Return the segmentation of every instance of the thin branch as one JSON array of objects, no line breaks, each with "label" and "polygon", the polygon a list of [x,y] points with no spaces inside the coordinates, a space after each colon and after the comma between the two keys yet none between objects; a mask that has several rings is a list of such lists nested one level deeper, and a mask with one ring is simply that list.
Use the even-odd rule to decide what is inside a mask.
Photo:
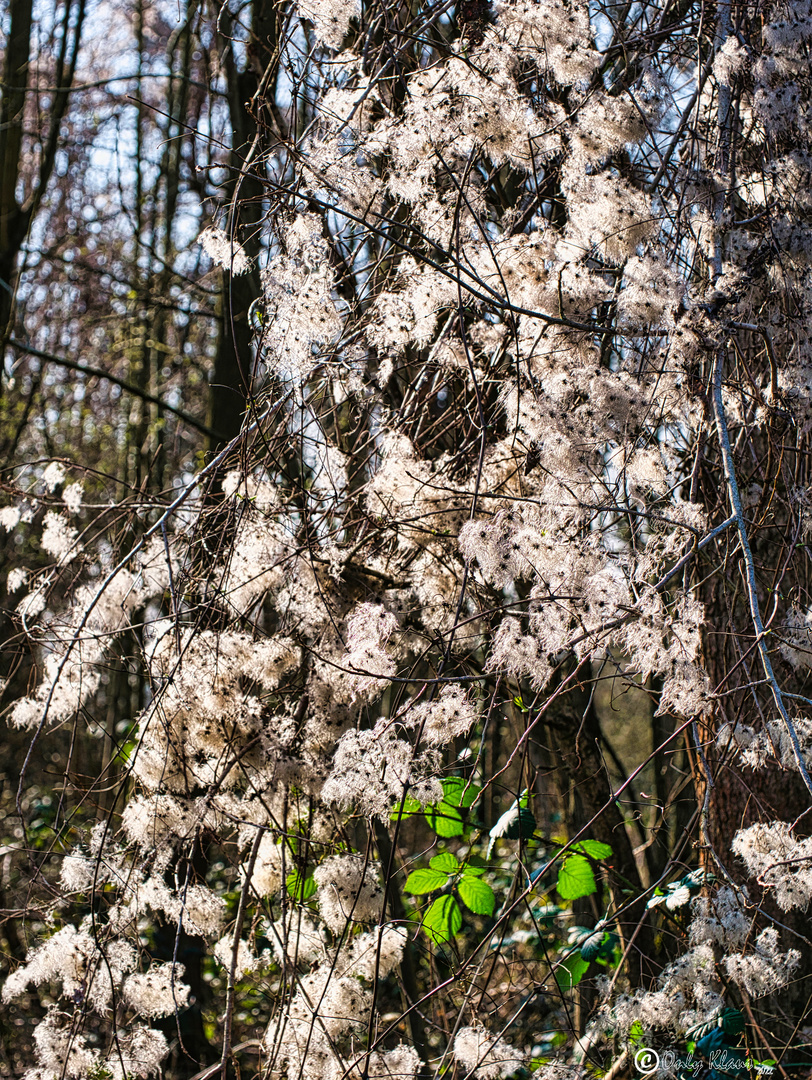
[{"label": "thin branch", "polygon": [[124,391],[156,405],[163,410],[175,415],[189,425],[212,438],[222,440],[222,436],[186,412],[171,405],[159,398],[100,368],[84,364],[37,349],[14,338],[8,338],[9,345],[27,354],[37,358],[89,376],[100,378],[120,387]]},{"label": "thin branch", "polygon": [[745,565],[745,582],[751,615],[756,632],[756,642],[765,675],[771,688],[776,707],[783,721],[791,742],[796,763],[807,789],[812,796],[812,779],[809,775],[795,727],[787,712],[782,693],[773,670],[766,642],[766,634],[759,606],[753,556],[749,543],[741,498],[735,473],[734,463],[722,394],[722,376],[725,352],[723,348],[718,348],[714,359],[713,376],[713,407],[717,432],[722,452],[725,477],[729,499],[738,530],[742,555]]}]

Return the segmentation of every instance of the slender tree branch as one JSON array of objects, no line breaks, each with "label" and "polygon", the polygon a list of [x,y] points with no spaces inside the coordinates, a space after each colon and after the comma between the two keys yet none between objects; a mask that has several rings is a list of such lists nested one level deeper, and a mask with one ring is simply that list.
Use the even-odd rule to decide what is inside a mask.
[{"label": "slender tree branch", "polygon": [[771,689],[774,701],[788,734],[797,766],[807,790],[812,796],[812,780],[808,772],[796,730],[784,703],[782,693],[774,673],[766,642],[766,631],[764,627],[759,605],[754,562],[748,538],[741,498],[737,481],[722,394],[722,377],[725,354],[724,348],[718,348],[714,357],[713,376],[713,407],[717,432],[722,453],[728,495],[737,526],[742,556],[745,566],[745,583],[751,615],[756,633],[756,643],[764,672]]},{"label": "slender tree branch", "polygon": [[105,370],[37,349],[14,338],[9,338],[9,345],[31,356],[83,374],[92,377],[100,378],[118,386],[126,392],[155,405],[165,411],[175,415],[190,426],[213,438],[222,438],[216,432],[183,410],[169,404],[165,401]]}]

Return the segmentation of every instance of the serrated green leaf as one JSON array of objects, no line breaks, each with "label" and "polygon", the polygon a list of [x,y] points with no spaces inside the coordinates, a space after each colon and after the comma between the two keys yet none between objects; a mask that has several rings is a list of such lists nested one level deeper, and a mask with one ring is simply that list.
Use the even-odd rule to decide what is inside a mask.
[{"label": "serrated green leaf", "polygon": [[462,927],[462,913],[456,898],[447,894],[434,901],[424,917],[423,927],[428,936],[434,941],[441,944],[449,941]]},{"label": "serrated green leaf", "polygon": [[629,1030],[629,1041],[635,1046],[640,1044],[645,1033],[643,1025],[639,1020],[635,1020],[632,1024]]},{"label": "serrated green leaf", "polygon": [[434,870],[443,871],[447,873],[455,873],[460,865],[454,855],[449,853],[441,853],[430,859],[430,865]]},{"label": "serrated green leaf", "polygon": [[596,860],[602,860],[611,857],[613,853],[613,849],[607,844],[593,840],[586,840],[577,842],[573,846],[573,850],[577,852],[581,852]]},{"label": "serrated green leaf", "polygon": [[555,971],[555,977],[559,987],[562,992],[568,991],[579,984],[589,967],[589,962],[585,960],[578,954],[570,955]]},{"label": "serrated green leaf", "polygon": [[448,880],[448,874],[434,869],[422,868],[410,873],[403,887],[404,891],[412,895],[423,895],[444,887]]},{"label": "serrated green leaf", "polygon": [[316,892],[317,887],[312,874],[302,878],[298,870],[287,875],[286,882],[287,893],[296,901],[304,903],[313,896]]},{"label": "serrated green leaf", "polygon": [[589,895],[596,891],[596,884],[593,872],[588,860],[585,856],[578,854],[572,854],[567,857],[559,873],[556,887],[561,897],[570,900]]},{"label": "serrated green leaf", "polygon": [[475,877],[481,877],[485,872],[486,868],[468,864],[466,864],[462,869],[462,874]]},{"label": "serrated green leaf", "polygon": [[463,875],[457,886],[458,893],[464,904],[475,914],[491,916],[494,910],[496,899],[493,889],[486,883],[477,877]]},{"label": "serrated green leaf", "polygon": [[404,801],[402,811],[400,805],[396,805],[389,819],[395,821],[400,820],[423,813],[423,807],[417,800],[408,795]]},{"label": "serrated green leaf", "polygon": [[443,800],[434,806],[427,808],[426,817],[431,828],[441,837],[450,837],[462,835],[464,831],[464,823],[458,808]]},{"label": "serrated green leaf", "polygon": [[460,777],[449,777],[441,781],[444,795],[444,801],[452,806],[466,808],[471,806],[481,791],[479,786]]}]

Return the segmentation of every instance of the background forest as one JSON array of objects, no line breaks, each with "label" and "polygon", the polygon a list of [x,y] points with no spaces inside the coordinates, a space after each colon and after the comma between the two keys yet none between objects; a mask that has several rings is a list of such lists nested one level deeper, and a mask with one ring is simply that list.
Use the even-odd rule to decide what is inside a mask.
[{"label": "background forest", "polygon": [[230,0],[214,8],[199,0],[0,0],[0,422],[4,751],[0,766],[0,1074],[29,1080],[254,1077],[288,1080],[575,1080],[637,1076],[798,1077],[812,1070],[812,951],[805,914],[812,894],[809,545],[812,541],[812,156],[812,8],[807,0],[591,0]]}]

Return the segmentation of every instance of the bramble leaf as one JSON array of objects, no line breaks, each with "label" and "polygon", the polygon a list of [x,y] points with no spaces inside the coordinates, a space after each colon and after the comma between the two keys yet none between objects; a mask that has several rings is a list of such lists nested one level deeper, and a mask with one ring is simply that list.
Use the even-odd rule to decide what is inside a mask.
[{"label": "bramble leaf", "polygon": [[436,855],[430,859],[430,865],[434,870],[443,871],[450,874],[455,873],[459,868],[459,864],[456,858],[453,854],[447,852],[443,852]]},{"label": "bramble leaf", "polygon": [[423,807],[418,801],[411,796],[407,796],[404,801],[402,809],[399,804],[395,806],[389,820],[396,821],[412,816],[423,813]]},{"label": "bramble leaf", "polygon": [[403,887],[405,892],[414,895],[422,895],[430,893],[445,886],[449,874],[433,869],[422,868],[410,873]]},{"label": "bramble leaf", "polygon": [[594,874],[587,858],[579,854],[568,855],[560,871],[556,887],[562,898],[571,900],[592,894],[596,891],[596,884]]},{"label": "bramble leaf", "polygon": [[583,959],[579,954],[569,956],[555,971],[555,978],[562,993],[578,985],[589,967],[589,962]]},{"label": "bramble leaf", "polygon": [[286,882],[287,893],[295,900],[299,902],[305,902],[313,896],[316,892],[317,887],[312,874],[302,879],[299,871],[296,870],[287,875]]},{"label": "bramble leaf", "polygon": [[447,894],[435,900],[425,915],[423,922],[423,927],[429,937],[437,943],[444,943],[450,940],[462,927],[462,913],[456,898]]},{"label": "bramble leaf", "polygon": [[460,898],[469,910],[476,914],[492,916],[495,906],[496,898],[492,888],[477,877],[463,875],[457,886]]},{"label": "bramble leaf", "polygon": [[426,818],[431,828],[441,837],[450,837],[462,835],[464,831],[464,824],[461,814],[457,808],[445,800],[443,800],[437,804],[426,809]]},{"label": "bramble leaf", "polygon": [[611,857],[613,853],[613,849],[607,844],[593,840],[584,840],[575,843],[571,848],[576,852],[580,852],[596,860],[602,860]]},{"label": "bramble leaf", "polygon": [[471,806],[481,791],[479,786],[460,777],[450,777],[441,781],[444,794],[444,801],[452,806],[467,808]]}]

